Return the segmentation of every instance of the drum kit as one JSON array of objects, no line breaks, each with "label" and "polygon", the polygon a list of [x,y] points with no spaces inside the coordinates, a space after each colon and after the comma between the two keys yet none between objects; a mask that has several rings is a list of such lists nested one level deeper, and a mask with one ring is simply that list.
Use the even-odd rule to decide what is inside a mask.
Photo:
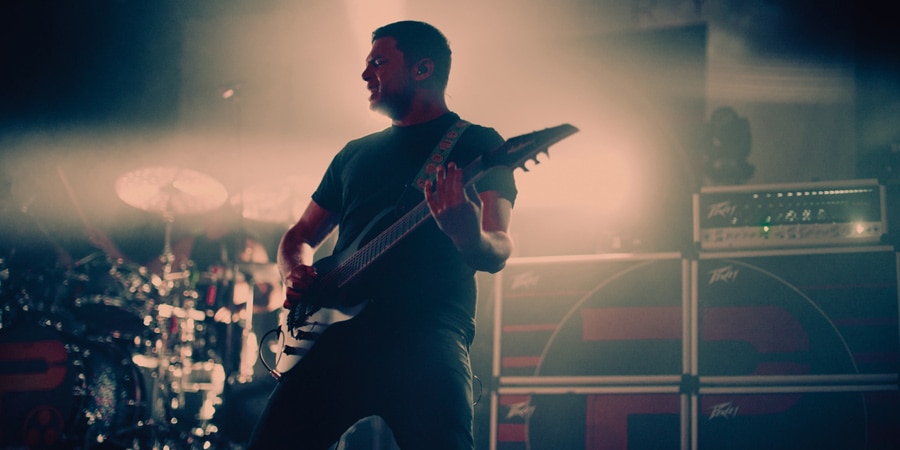
[{"label": "drum kit", "polygon": [[254,286],[265,282],[270,290],[282,288],[275,265],[239,261],[212,271],[186,264],[176,264],[170,238],[175,217],[212,211],[224,204],[228,196],[226,189],[212,177],[190,169],[154,165],[129,172],[116,179],[116,196],[131,206],[160,215],[165,225],[165,238],[158,270],[93,253],[64,270],[20,269],[7,265],[0,255],[0,422],[0,448],[57,449],[238,449],[242,446],[221,429],[215,414],[228,400],[229,385],[253,382],[260,377],[258,341],[253,321]]}]

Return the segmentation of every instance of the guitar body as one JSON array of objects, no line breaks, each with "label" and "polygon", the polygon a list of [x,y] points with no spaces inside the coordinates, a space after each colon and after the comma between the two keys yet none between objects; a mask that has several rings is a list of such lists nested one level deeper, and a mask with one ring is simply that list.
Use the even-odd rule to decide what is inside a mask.
[{"label": "guitar body", "polygon": [[283,350],[276,362],[275,370],[279,373],[284,373],[295,366],[305,355],[325,330],[331,325],[352,319],[365,309],[368,303],[364,296],[362,276],[353,277],[341,283],[340,271],[343,263],[357,254],[362,243],[370,241],[373,229],[379,229],[390,211],[384,211],[376,216],[372,221],[348,247],[342,251],[320,259],[313,264],[318,274],[323,274],[304,296],[304,302],[294,308],[305,308],[313,312],[305,318],[302,324],[296,325],[286,318],[279,326],[282,338]]},{"label": "guitar body", "polygon": [[[333,324],[353,319],[364,310],[368,302],[365,291],[367,270],[387,252],[412,231],[432,217],[427,205],[424,200],[397,219],[394,210],[385,211],[375,217],[348,249],[317,261],[314,265],[319,276],[309,291],[305,293],[301,304],[293,306],[280,326],[283,343],[283,350],[277,359],[275,371],[280,374],[294,367],[312,347],[325,330]],[[525,164],[529,159],[537,163],[537,155],[542,152],[546,153],[549,146],[578,131],[574,126],[564,124],[558,126],[511,138],[502,145],[482,155],[464,169],[464,183],[466,189],[473,188],[475,183],[491,169],[497,167],[513,169],[520,167],[526,171]]]},{"label": "guitar body", "polygon": [[296,365],[305,355],[325,330],[331,325],[352,319],[365,309],[369,302],[363,302],[354,306],[338,308],[320,308],[307,319],[305,324],[294,330],[290,329],[284,320],[280,326],[284,347],[284,351],[277,360],[275,370],[282,374]]}]

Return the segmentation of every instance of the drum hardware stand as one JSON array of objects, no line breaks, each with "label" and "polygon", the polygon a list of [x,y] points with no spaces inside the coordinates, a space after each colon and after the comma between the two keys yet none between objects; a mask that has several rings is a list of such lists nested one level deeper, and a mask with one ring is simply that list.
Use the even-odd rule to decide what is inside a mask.
[{"label": "drum hardware stand", "polygon": [[[244,326],[241,330],[241,339],[240,352],[237,356],[238,360],[238,364],[237,373],[231,377],[231,382],[242,383],[249,383],[253,381],[253,368],[255,361],[255,349],[250,347],[256,344],[255,335],[252,330],[253,319],[255,303],[255,281],[252,275],[248,276],[244,275],[245,281],[248,287],[248,294],[246,298],[246,305],[244,311]],[[240,272],[239,264],[235,263],[233,267],[233,282],[236,287],[237,276]],[[237,289],[232,289],[232,304],[236,306],[237,295],[238,293]],[[228,333],[229,335],[233,332],[234,322],[232,321],[228,327]],[[233,355],[234,351],[229,351],[228,356]],[[232,342],[229,336],[229,344]]]},{"label": "drum hardware stand", "polygon": [[165,226],[164,243],[163,253],[160,258],[162,265],[162,279],[157,289],[161,297],[168,297],[174,287],[174,282],[171,277],[175,257],[171,247],[171,238],[172,228],[174,221],[174,215],[169,212],[163,212],[163,218]]},{"label": "drum hardware stand", "polygon": [[[150,399],[151,403],[149,423],[154,442],[158,443],[167,436],[171,436],[177,443],[184,440],[177,435],[187,433],[194,439],[201,439],[216,432],[216,427],[211,423],[216,407],[222,401],[219,397],[223,390],[225,376],[221,366],[210,360],[194,362],[194,353],[196,322],[206,320],[205,314],[195,308],[198,295],[192,288],[189,269],[174,270],[175,258],[171,245],[171,233],[174,217],[171,213],[164,212],[165,230],[164,247],[160,260],[162,264],[162,277],[156,284],[160,302],[155,308],[158,336],[154,348],[157,364],[152,374]],[[178,424],[185,411],[197,414],[189,419],[186,428]],[[188,397],[195,394],[202,396],[201,404],[195,408],[190,403]]]},{"label": "drum hardware stand", "polygon": [[158,337],[155,341],[153,353],[156,357],[156,365],[151,375],[152,380],[148,383],[151,389],[149,396],[151,401],[149,424],[153,433],[153,441],[158,443],[160,434],[165,434],[171,424],[168,412],[171,405],[168,400],[172,393],[169,384],[170,359],[168,350],[170,338],[170,326],[169,322],[173,316],[174,308],[169,300],[175,283],[170,276],[174,259],[174,255],[171,248],[171,232],[174,216],[167,212],[163,212],[163,218],[165,225],[164,247],[160,260],[162,264],[162,274],[155,286],[159,296],[159,303],[155,308],[156,318],[155,325],[158,331]]}]

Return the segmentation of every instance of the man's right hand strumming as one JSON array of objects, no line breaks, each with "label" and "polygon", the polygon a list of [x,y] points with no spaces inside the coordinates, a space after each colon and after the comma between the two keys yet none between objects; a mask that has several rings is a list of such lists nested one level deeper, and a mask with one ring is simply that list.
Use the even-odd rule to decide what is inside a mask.
[{"label": "man's right hand strumming", "polygon": [[312,266],[302,264],[293,268],[284,279],[285,288],[285,299],[283,308],[290,309],[299,304],[302,300],[306,293],[315,281],[318,275],[315,268]]}]

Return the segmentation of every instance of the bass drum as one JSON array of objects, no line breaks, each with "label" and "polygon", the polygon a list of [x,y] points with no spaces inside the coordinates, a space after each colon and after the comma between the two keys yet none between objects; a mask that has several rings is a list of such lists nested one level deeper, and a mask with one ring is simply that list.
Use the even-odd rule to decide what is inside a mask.
[{"label": "bass drum", "polygon": [[111,344],[87,340],[49,328],[28,324],[9,327],[0,331],[0,448],[57,449],[121,449],[138,447],[139,432],[149,413],[142,376],[125,351]]}]

